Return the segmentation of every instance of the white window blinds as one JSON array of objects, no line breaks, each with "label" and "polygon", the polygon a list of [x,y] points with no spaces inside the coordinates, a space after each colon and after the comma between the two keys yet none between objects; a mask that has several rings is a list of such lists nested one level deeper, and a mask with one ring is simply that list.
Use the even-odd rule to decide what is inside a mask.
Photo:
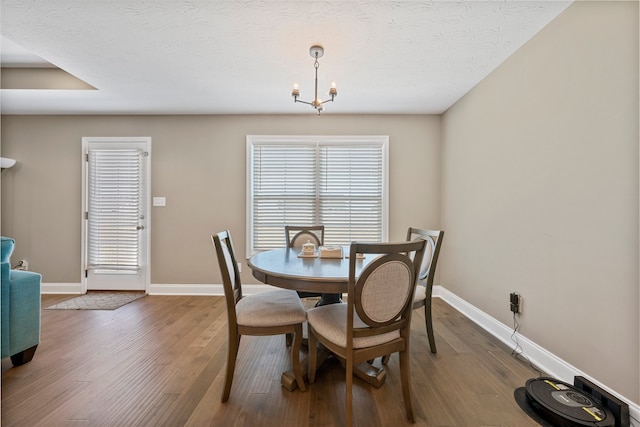
[{"label": "white window blinds", "polygon": [[137,149],[88,149],[88,192],[88,227],[89,231],[88,252],[89,269],[98,270],[134,271],[140,269],[140,233],[138,229],[142,211],[142,157],[144,153]]},{"label": "white window blinds", "polygon": [[388,138],[376,136],[350,137],[261,137],[249,136],[248,141],[249,194],[250,212],[248,222],[249,252],[284,247],[284,225],[325,224],[325,245],[348,245],[351,241],[372,242],[386,241],[387,235],[387,149]]}]

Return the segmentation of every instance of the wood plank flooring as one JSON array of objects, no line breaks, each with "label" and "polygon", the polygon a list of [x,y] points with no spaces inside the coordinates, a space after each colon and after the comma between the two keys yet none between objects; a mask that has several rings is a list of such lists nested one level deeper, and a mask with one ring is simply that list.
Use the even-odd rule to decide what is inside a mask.
[{"label": "wood plank flooring", "polygon": [[[41,341],[33,361],[21,367],[13,368],[8,358],[2,361],[1,426],[170,426],[344,426],[345,397],[344,368],[332,358],[320,368],[314,383],[307,392],[289,392],[280,385],[280,374],[290,368],[290,358],[283,337],[243,337],[230,398],[224,405],[220,401],[225,371],[227,338],[226,311],[222,297],[147,296],[113,311],[43,310]],[[510,350],[437,297],[434,301],[434,325],[438,354],[430,354],[422,311],[414,311],[412,328],[411,368],[416,426],[538,426],[518,406],[513,397],[513,390],[539,374],[527,365],[513,358]],[[402,399],[397,355],[393,355],[389,364],[386,383],[378,390],[359,380],[354,379],[354,417],[356,425],[370,427],[412,425],[406,418]],[[42,306],[47,307],[71,296],[44,295]]]}]

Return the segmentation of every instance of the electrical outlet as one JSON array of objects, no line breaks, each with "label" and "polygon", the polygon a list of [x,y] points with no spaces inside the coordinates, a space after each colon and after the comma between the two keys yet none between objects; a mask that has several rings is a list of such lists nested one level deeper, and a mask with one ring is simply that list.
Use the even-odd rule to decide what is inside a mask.
[{"label": "electrical outlet", "polygon": [[241,262],[238,262],[237,264],[238,268],[238,272],[241,272],[242,270],[242,266]]},{"label": "electrical outlet", "polygon": [[514,313],[521,313],[522,311],[522,299],[520,295],[516,292],[512,292],[510,295],[510,311]]}]

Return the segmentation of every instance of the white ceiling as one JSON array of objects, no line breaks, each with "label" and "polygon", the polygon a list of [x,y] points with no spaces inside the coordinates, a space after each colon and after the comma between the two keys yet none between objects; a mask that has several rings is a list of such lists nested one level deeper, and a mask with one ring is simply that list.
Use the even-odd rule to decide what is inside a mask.
[{"label": "white ceiling", "polygon": [[309,47],[314,44],[324,45],[325,55],[320,59],[318,95],[324,100],[332,81],[337,84],[338,95],[334,103],[327,103],[324,114],[382,114],[442,113],[566,8],[572,1],[511,0],[507,1],[402,0],[388,1],[331,1],[96,0],[1,0],[2,66],[30,60],[18,57],[23,49],[79,78],[99,90],[0,90],[1,114],[313,114],[311,106],[294,103],[290,95],[293,84],[299,84],[302,100],[313,100],[314,69]]}]

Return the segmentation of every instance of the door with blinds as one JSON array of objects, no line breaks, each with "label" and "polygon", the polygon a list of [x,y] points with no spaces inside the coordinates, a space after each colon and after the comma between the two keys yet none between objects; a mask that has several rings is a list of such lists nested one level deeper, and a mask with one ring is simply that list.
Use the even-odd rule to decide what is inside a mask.
[{"label": "door with blinds", "polygon": [[83,240],[84,268],[85,290],[146,290],[149,276],[148,248],[149,242],[149,187],[151,138],[93,138],[85,137],[83,141],[83,161],[84,165],[83,198],[84,213]]}]

